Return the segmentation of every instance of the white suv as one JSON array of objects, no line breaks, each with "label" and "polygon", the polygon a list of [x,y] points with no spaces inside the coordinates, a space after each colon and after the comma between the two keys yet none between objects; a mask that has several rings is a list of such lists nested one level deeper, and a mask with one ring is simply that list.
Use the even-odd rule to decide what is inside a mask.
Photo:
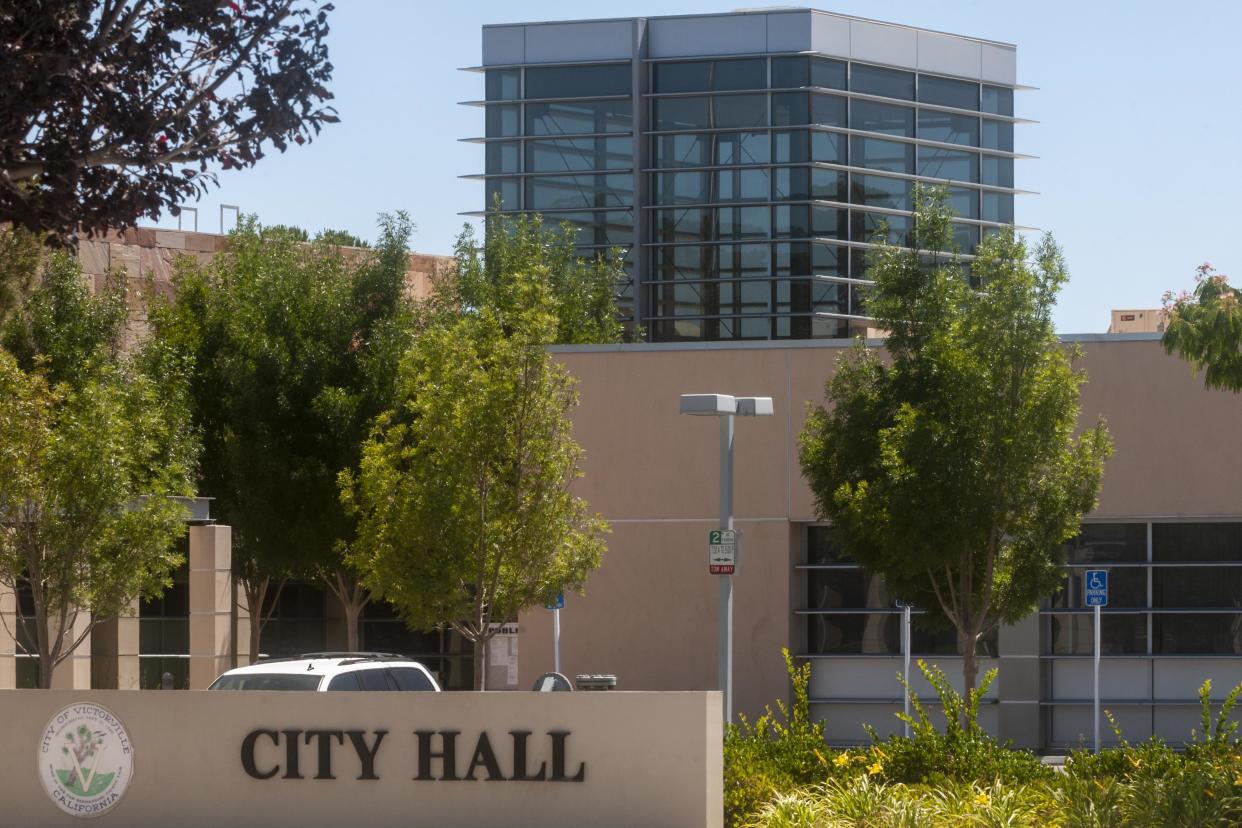
[{"label": "white suv", "polygon": [[420,663],[407,657],[385,653],[359,653],[331,652],[306,654],[294,658],[266,659],[251,665],[230,670],[219,676],[208,689],[215,690],[339,691],[416,691],[439,692],[441,688],[430,672]]}]

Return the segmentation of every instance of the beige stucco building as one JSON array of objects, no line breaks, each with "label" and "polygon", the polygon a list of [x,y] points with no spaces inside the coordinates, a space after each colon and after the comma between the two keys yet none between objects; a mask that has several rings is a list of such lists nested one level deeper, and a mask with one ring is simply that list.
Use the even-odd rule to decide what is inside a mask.
[{"label": "beige stucco building", "polygon": [[[743,557],[735,583],[735,708],[751,717],[789,693],[781,652],[786,647],[812,664],[811,698],[832,742],[864,742],[863,721],[885,732],[900,726],[891,714],[900,708],[898,613],[877,581],[825,551],[826,541],[797,461],[797,437],[810,404],[822,402],[824,383],[847,344],[839,342],[638,345],[556,348],[557,356],[580,381],[581,405],[574,417],[576,437],[586,449],[585,473],[576,490],[613,525],[607,555],[582,596],[568,595],[561,619],[563,673],[612,672],[624,689],[712,689],[717,681],[717,582],[707,571],[706,532],[718,524],[718,437],[714,422],[678,415],[679,394],[712,392],[773,397],[775,417],[738,418],[735,436],[735,516],[743,535]],[[1112,571],[1113,593],[1104,617],[1102,696],[1131,741],[1158,732],[1173,740],[1187,739],[1196,716],[1195,691],[1205,677],[1222,696],[1242,675],[1242,397],[1206,390],[1184,362],[1164,354],[1156,334],[1066,336],[1066,345],[1082,350],[1084,425],[1105,417],[1115,441],[1099,502],[1072,552],[1063,596],[985,646],[984,668],[1000,668],[980,718],[988,727],[1021,745],[1055,749],[1090,739],[1090,617],[1081,606],[1079,574],[1090,563]],[[527,686],[553,665],[551,612],[538,609],[520,617],[520,686]],[[916,628],[914,648],[960,683],[960,660]]]}]

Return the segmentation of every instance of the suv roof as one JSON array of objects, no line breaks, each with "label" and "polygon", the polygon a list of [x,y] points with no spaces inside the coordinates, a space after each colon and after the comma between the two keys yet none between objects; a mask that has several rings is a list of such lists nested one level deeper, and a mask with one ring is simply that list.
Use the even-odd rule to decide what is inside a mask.
[{"label": "suv roof", "polygon": [[295,657],[263,659],[252,664],[231,669],[220,675],[285,674],[299,674],[332,678],[339,674],[356,670],[382,669],[391,666],[416,667],[430,678],[436,690],[440,689],[434,675],[418,660],[405,655],[371,652],[324,652],[320,653],[309,653]]}]

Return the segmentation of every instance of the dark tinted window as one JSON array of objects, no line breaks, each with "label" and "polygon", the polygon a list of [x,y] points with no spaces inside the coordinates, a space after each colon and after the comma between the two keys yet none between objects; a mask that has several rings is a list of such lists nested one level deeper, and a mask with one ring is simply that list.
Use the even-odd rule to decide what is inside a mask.
[{"label": "dark tinted window", "polygon": [[1013,102],[1013,89],[984,85],[982,89],[981,103],[980,107],[982,111],[1000,115],[1013,116],[1014,109]]},{"label": "dark tinted window", "polygon": [[211,690],[259,690],[282,691],[313,691],[317,689],[322,677],[318,675],[296,674],[234,674],[219,677],[210,687]]},{"label": "dark tinted window", "polygon": [[515,136],[519,134],[521,125],[520,116],[520,107],[516,105],[493,105],[487,107],[485,119],[487,137],[504,137]]},{"label": "dark tinted window", "polygon": [[915,83],[913,73],[898,70],[860,64],[853,64],[850,85],[853,91],[882,96],[914,100]]},{"label": "dark tinted window", "polygon": [[842,61],[820,58],[811,58],[811,82],[812,86],[846,90],[846,63]]},{"label": "dark tinted window", "polygon": [[1003,122],[984,119],[982,123],[982,147],[1002,150],[1010,152],[1014,151],[1013,122]]},{"label": "dark tinted window", "polygon": [[519,98],[519,69],[507,69],[505,70],[490,70],[486,72],[485,86],[486,90],[486,100],[513,100]]},{"label": "dark tinted window", "polygon": [[932,110],[919,110],[918,136],[924,139],[946,143],[953,143],[976,146],[979,144],[979,121],[978,117],[958,115]]},{"label": "dark tinted window", "polygon": [[394,689],[389,681],[386,670],[382,668],[375,668],[371,669],[357,670],[356,674],[363,690],[372,691],[386,691]]},{"label": "dark tinted window", "polygon": [[777,57],[772,59],[772,88],[788,88],[808,86],[810,82],[810,57],[800,57]]},{"label": "dark tinted window", "polygon": [[851,120],[850,125],[853,129],[906,137],[914,137],[914,112],[913,108],[878,103],[866,100],[856,99],[851,102]]},{"label": "dark tinted window", "polygon": [[653,90],[658,93],[760,89],[767,87],[767,74],[766,59],[753,59],[659,63],[654,68]]},{"label": "dark tinted window", "polygon": [[399,689],[403,691],[431,691],[435,689],[425,674],[419,669],[412,667],[391,667],[389,670]]},{"label": "dark tinted window", "polygon": [[851,165],[901,173],[914,174],[914,145],[871,138],[854,137],[851,141]]},{"label": "dark tinted window", "polygon": [[587,97],[630,94],[631,73],[629,64],[616,65],[563,67],[537,67],[527,68],[525,98]]},{"label": "dark tinted window", "polygon": [[[630,100],[615,100],[611,101],[562,103],[534,103],[526,105],[526,135],[552,135],[621,132],[630,131],[632,124],[632,105]],[[493,108],[489,106],[489,116]]]},{"label": "dark tinted window", "polygon": [[1014,184],[1014,176],[1013,159],[986,155],[982,159],[982,168],[981,179],[982,183],[994,186],[1012,188]]},{"label": "dark tinted window", "polygon": [[846,99],[835,95],[828,95],[812,94],[811,99],[811,123],[822,125],[843,127],[847,126],[846,117]]},{"label": "dark tinted window", "polygon": [[1152,525],[1153,561],[1242,561],[1242,523],[1157,523]]},{"label": "dark tinted window", "polygon": [[772,105],[772,125],[799,125],[808,123],[809,113],[809,95],[804,92],[791,93],[773,93],[771,97]]},{"label": "dark tinted window", "polygon": [[964,81],[921,74],[919,78],[918,99],[922,102],[964,109],[977,109],[979,105],[979,84]]},{"label": "dark tinted window", "polygon": [[330,691],[356,691],[361,689],[358,677],[358,671],[353,671],[335,675],[329,683],[327,689]]},{"label": "dark tinted window", "polygon": [[519,172],[520,143],[516,142],[491,142],[486,145],[486,165],[485,170],[487,174],[512,173]]}]

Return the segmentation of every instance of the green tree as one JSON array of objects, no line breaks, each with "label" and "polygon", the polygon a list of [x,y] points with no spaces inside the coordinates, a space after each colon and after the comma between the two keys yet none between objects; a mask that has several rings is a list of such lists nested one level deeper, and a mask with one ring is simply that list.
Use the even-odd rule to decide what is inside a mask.
[{"label": "green tree", "polygon": [[1073,369],[1074,352],[1058,342],[1050,319],[1056,296],[1067,277],[1060,251],[1048,235],[1031,250],[1011,229],[991,236],[979,246],[967,281],[956,253],[930,253],[954,249],[950,214],[941,194],[917,191],[913,232],[907,249],[883,245],[868,273],[875,283],[868,296],[869,311],[888,333],[887,358],[861,344],[841,360],[825,388],[829,407],[812,409],[800,439],[800,461],[822,517],[831,520],[852,557],[881,576],[897,597],[928,609],[934,621],[951,624],[957,635],[967,690],[976,687],[978,640],[998,625],[1022,618],[1059,585],[1058,548],[1078,531],[1081,514],[1093,508],[1111,441],[1102,421],[1075,437],[1083,374]]},{"label": "green tree", "polygon": [[496,622],[506,622],[528,607],[543,603],[562,589],[579,589],[600,561],[606,524],[569,492],[582,451],[572,438],[567,414],[578,401],[572,378],[545,350],[558,331],[558,304],[550,271],[542,266],[515,268],[496,282],[497,299],[450,318],[439,318],[421,333],[402,362],[397,406],[379,420],[365,448],[358,475],[341,475],[342,498],[360,516],[359,535],[350,555],[371,591],[394,604],[405,621],[415,629],[449,626],[474,644],[475,689],[485,689],[484,656]]},{"label": "green tree", "polygon": [[1165,350],[1189,362],[1196,371],[1203,370],[1206,387],[1237,392],[1242,390],[1242,291],[1229,285],[1226,275],[1217,273],[1210,263],[1204,263],[1196,269],[1196,285],[1193,292],[1177,294],[1167,293],[1164,298],[1166,325],[1162,343]]},{"label": "green tree", "polygon": [[126,610],[137,598],[158,596],[171,582],[171,572],[184,561],[174,544],[185,532],[185,508],[171,497],[189,495],[196,448],[184,392],[185,376],[174,363],[121,353],[118,345],[125,319],[124,279],[115,280],[97,295],[88,293],[76,263],[62,253],[50,257],[28,302],[6,323],[0,355],[0,582],[10,590],[28,589],[34,606],[33,633],[18,640],[33,640],[41,687],[50,687],[54,668],[72,654],[94,627]]},{"label": "green tree", "polygon": [[382,218],[379,247],[362,258],[345,258],[338,247],[325,241],[305,244],[289,228],[266,229],[250,218],[230,239],[229,250],[204,267],[183,259],[175,277],[177,303],[157,308],[152,315],[155,339],[193,364],[192,391],[196,423],[204,436],[201,491],[216,498],[217,513],[234,527],[235,567],[251,617],[251,654],[257,658],[271,585],[293,576],[321,579],[344,606],[349,649],[358,648],[358,619],[369,598],[343,556],[355,533],[353,518],[344,512],[336,488],[337,473],[356,467],[371,421],[391,404],[398,362],[410,341],[414,317],[405,282],[410,224],[404,215]]},{"label": "green tree", "polygon": [[617,249],[591,258],[580,257],[575,250],[575,233],[569,225],[548,226],[540,215],[508,215],[493,211],[487,217],[483,244],[479,244],[472,228],[467,226],[457,240],[455,251],[457,266],[454,276],[436,285],[437,301],[451,313],[464,308],[491,308],[504,321],[511,315],[523,313],[525,309],[513,303],[524,300],[519,291],[512,290],[512,281],[520,275],[530,273],[546,283],[555,311],[555,333],[549,341],[559,344],[620,343],[625,332],[619,320],[615,291],[627,278]]}]

